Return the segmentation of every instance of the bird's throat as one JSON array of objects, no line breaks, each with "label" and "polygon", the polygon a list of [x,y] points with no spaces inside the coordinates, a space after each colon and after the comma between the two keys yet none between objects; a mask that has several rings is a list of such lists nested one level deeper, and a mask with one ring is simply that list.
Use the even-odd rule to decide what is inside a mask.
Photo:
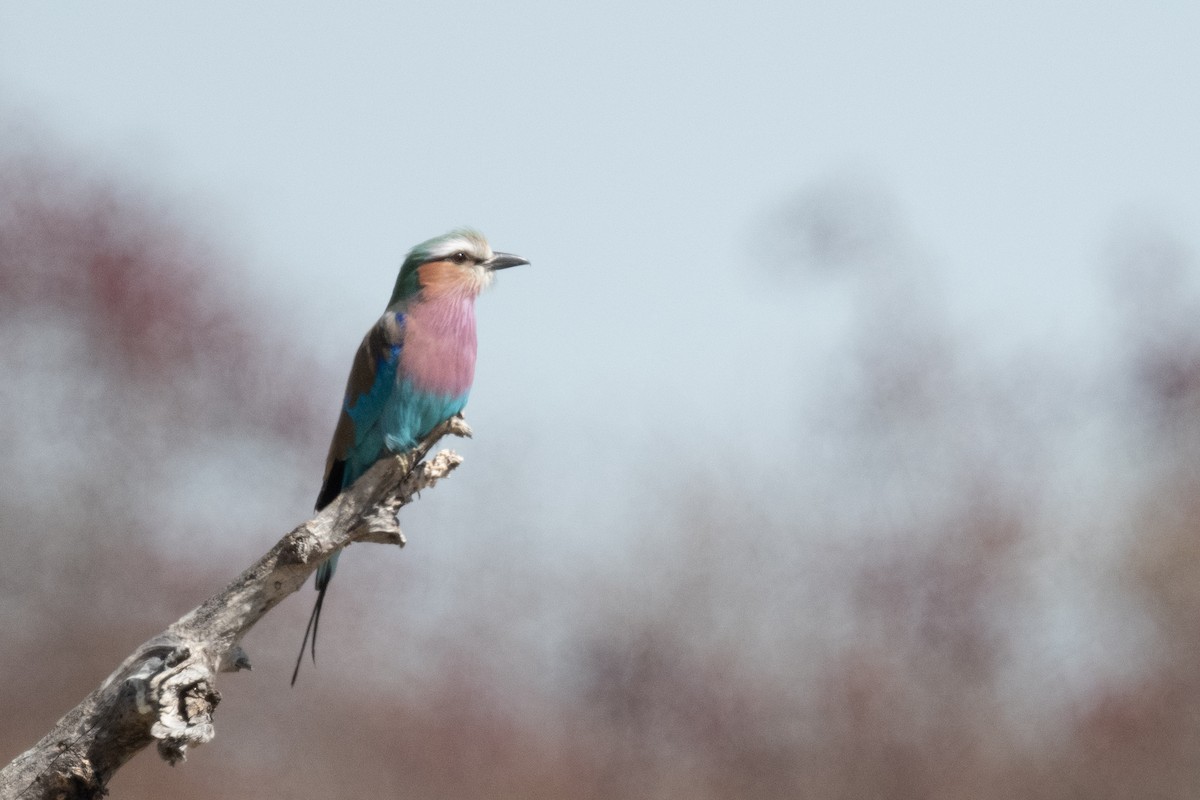
[{"label": "bird's throat", "polygon": [[411,381],[416,390],[456,397],[468,392],[472,384],[476,357],[476,334],[473,293],[443,293],[420,301],[410,306],[406,314],[404,344],[401,352],[399,377]]}]

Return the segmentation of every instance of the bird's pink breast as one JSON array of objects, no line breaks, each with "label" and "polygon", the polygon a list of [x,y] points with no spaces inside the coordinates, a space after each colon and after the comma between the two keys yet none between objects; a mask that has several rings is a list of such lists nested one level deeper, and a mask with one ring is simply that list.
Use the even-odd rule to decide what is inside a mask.
[{"label": "bird's pink breast", "polygon": [[448,293],[427,299],[410,306],[405,315],[405,336],[400,358],[400,375],[410,380],[418,390],[457,397],[468,392],[472,384],[476,357],[476,334],[473,295]]}]

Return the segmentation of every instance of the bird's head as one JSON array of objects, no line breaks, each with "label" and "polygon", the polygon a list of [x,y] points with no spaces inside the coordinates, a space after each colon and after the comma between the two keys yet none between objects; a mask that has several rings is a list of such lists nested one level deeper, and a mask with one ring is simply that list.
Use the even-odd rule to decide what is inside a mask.
[{"label": "bird's head", "polygon": [[489,285],[496,270],[530,263],[525,259],[512,254],[493,251],[484,237],[476,231],[464,228],[455,230],[419,244],[409,252],[401,268],[389,306],[412,297],[423,290],[428,294],[451,292],[468,294],[473,297]]}]

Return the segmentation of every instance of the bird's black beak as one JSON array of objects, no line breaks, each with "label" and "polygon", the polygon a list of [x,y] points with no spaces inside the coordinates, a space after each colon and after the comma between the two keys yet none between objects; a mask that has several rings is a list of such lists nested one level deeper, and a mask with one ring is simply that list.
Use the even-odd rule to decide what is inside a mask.
[{"label": "bird's black beak", "polygon": [[531,263],[527,260],[514,254],[499,252],[494,252],[493,257],[482,263],[484,266],[494,271],[508,268],[520,265],[527,265]]}]

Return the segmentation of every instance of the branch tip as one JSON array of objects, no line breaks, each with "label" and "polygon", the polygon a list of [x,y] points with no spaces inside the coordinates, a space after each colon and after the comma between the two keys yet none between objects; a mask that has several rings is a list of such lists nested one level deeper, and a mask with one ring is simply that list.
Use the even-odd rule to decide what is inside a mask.
[{"label": "branch tip", "polygon": [[453,435],[463,438],[473,438],[473,430],[462,415],[456,415],[447,421],[447,432]]}]

